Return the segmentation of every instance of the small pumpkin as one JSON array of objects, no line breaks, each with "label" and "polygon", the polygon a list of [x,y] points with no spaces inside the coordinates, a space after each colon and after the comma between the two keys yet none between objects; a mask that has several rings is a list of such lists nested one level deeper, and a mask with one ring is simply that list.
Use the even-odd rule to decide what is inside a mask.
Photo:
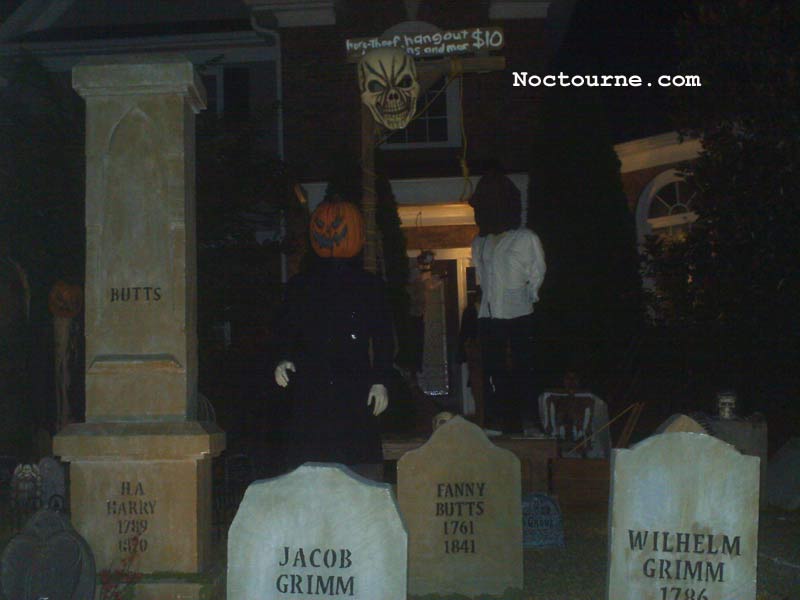
[{"label": "small pumpkin", "polygon": [[333,200],[327,200],[322,202],[312,214],[309,227],[309,232],[311,245],[316,254],[324,258],[350,258],[358,254],[363,247],[365,239],[365,224],[359,208],[350,202]]},{"label": "small pumpkin", "polygon": [[53,286],[49,294],[48,303],[50,311],[54,316],[72,318],[76,317],[81,311],[83,300],[83,292],[81,286],[67,283],[59,279]]}]

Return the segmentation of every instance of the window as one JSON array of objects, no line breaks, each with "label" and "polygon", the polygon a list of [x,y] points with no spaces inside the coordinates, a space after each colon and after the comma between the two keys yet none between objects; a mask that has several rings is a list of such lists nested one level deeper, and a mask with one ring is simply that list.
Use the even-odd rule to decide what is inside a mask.
[{"label": "window", "polygon": [[[202,81],[207,93],[208,111],[220,114],[232,114],[246,117],[255,109],[264,104],[268,100],[274,100],[275,92],[274,85],[263,86],[258,84],[265,78],[270,78],[274,69],[271,63],[254,63],[252,64],[230,64],[202,67]],[[263,89],[267,87],[273,89]]]},{"label": "window", "polygon": [[694,205],[698,192],[687,184],[677,171],[669,170],[658,175],[650,182],[641,195],[637,208],[637,232],[641,243],[649,235],[665,235],[677,238],[683,237],[697,219],[697,215],[694,211]]},{"label": "window", "polygon": [[207,96],[207,113],[233,118],[238,121],[259,124],[256,133],[263,150],[280,155],[282,151],[280,136],[281,129],[276,68],[276,63],[271,60],[262,62],[214,64],[200,67],[201,77]]},{"label": "window", "polygon": [[447,147],[458,147],[461,143],[460,118],[460,79],[453,80],[445,89],[447,79],[443,77],[424,93],[420,95],[417,104],[417,112],[427,106],[427,109],[410,122],[406,128],[393,132],[384,143],[382,147],[387,150],[400,149]]}]

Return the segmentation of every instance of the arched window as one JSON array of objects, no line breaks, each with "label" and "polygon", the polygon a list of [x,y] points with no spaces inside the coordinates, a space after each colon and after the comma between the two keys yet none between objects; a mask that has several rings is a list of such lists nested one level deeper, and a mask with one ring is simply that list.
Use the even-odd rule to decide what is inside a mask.
[{"label": "arched window", "polygon": [[678,171],[673,169],[660,173],[646,186],[639,199],[636,215],[638,240],[642,244],[648,235],[664,235],[672,237],[682,237],[697,219],[697,215],[694,211],[697,191],[687,184]]}]

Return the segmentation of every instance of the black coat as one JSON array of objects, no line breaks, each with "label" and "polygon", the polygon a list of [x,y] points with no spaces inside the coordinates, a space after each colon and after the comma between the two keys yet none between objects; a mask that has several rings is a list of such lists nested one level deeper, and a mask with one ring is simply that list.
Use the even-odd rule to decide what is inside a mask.
[{"label": "black coat", "polygon": [[[307,461],[338,462],[345,464],[374,463],[383,461],[378,422],[367,403],[370,387],[377,383],[387,384],[391,372],[394,350],[392,326],[382,280],[347,261],[335,259],[320,260],[310,272],[297,275],[288,282],[284,302],[276,325],[280,360],[288,360],[294,363],[297,372],[289,372],[289,392],[292,414],[291,422],[290,463],[294,465]],[[370,339],[372,343],[372,361],[370,361]]]}]

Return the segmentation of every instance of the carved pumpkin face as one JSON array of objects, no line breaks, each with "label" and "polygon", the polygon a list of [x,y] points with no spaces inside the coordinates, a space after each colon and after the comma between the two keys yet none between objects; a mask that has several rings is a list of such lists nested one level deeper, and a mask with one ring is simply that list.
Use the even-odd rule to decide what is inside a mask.
[{"label": "carved pumpkin face", "polygon": [[59,280],[55,283],[51,289],[48,300],[48,304],[50,311],[54,316],[61,317],[73,318],[79,314],[82,307],[83,297],[83,292],[81,286],[77,285],[71,285]]},{"label": "carved pumpkin face", "polygon": [[311,245],[317,255],[324,258],[350,258],[358,254],[362,249],[365,239],[365,230],[364,221],[359,209],[352,203],[340,201],[324,201],[317,208],[311,216],[309,231]]}]

